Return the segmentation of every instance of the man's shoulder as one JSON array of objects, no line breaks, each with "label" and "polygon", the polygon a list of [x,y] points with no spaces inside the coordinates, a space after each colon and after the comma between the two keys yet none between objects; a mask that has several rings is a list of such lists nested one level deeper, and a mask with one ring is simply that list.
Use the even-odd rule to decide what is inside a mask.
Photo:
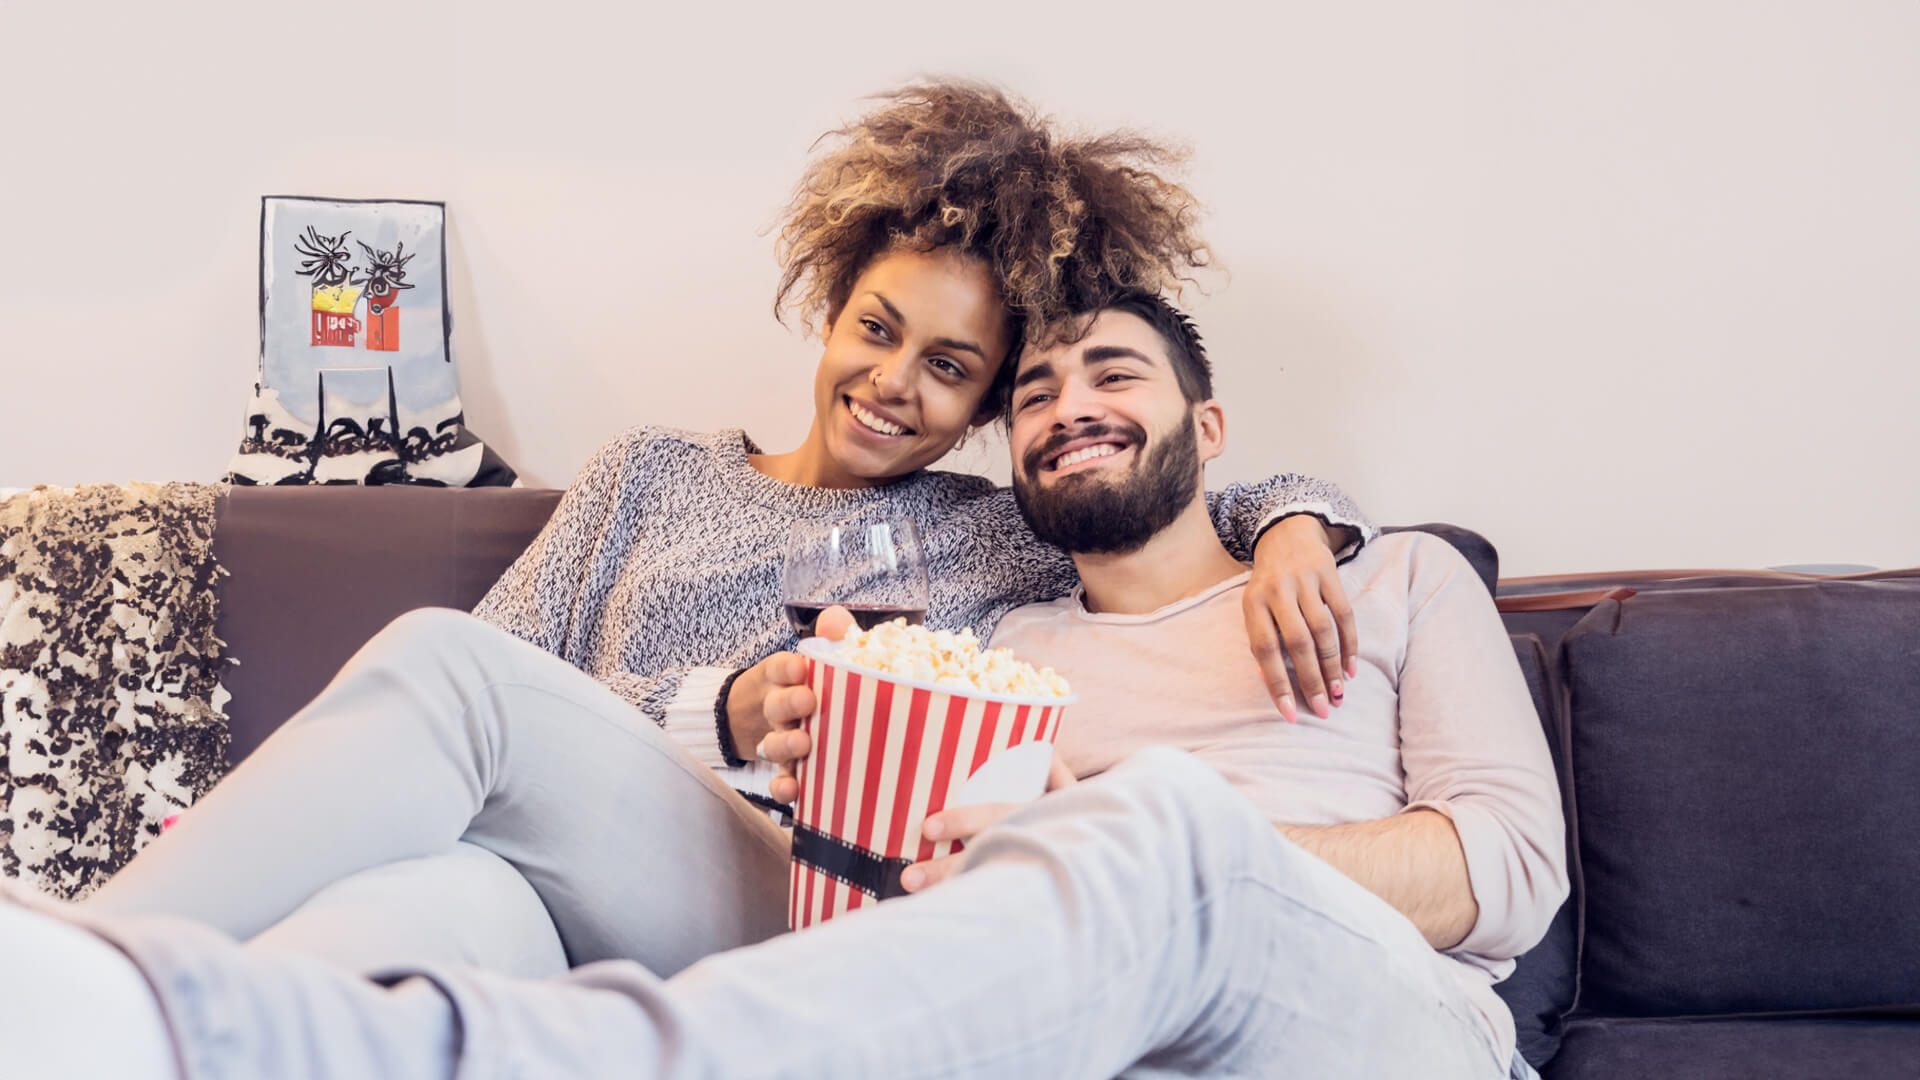
[{"label": "man's shoulder", "polygon": [[1351,597],[1370,591],[1389,589],[1402,594],[1410,611],[1418,611],[1435,593],[1452,588],[1468,588],[1484,596],[1485,590],[1478,572],[1462,553],[1441,536],[1415,530],[1385,534],[1368,543],[1363,550],[1339,569]]},{"label": "man's shoulder", "polygon": [[1412,529],[1404,531],[1383,534],[1366,544],[1360,552],[1342,566],[1342,571],[1366,578],[1374,576],[1384,571],[1405,571],[1409,576],[1441,570],[1464,569],[1473,573],[1471,565],[1453,545],[1439,535]]}]

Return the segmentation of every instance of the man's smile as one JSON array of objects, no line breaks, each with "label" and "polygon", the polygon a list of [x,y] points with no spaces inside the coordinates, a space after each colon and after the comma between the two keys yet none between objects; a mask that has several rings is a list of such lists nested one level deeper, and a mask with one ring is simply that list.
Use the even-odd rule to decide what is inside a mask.
[{"label": "man's smile", "polygon": [[1122,464],[1121,458],[1132,450],[1132,444],[1129,440],[1112,436],[1099,436],[1070,441],[1044,461],[1042,472],[1059,475]]}]

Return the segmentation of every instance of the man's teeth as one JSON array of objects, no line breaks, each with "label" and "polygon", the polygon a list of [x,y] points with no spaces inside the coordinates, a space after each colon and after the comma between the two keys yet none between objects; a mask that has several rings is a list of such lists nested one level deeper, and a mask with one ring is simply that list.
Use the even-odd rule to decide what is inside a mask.
[{"label": "man's teeth", "polygon": [[877,432],[888,435],[903,435],[908,429],[883,419],[862,407],[856,402],[849,401],[850,411],[861,424]]},{"label": "man's teeth", "polygon": [[1109,456],[1119,452],[1120,447],[1110,444],[1097,444],[1066,453],[1056,460],[1054,469],[1063,469],[1087,460]]}]

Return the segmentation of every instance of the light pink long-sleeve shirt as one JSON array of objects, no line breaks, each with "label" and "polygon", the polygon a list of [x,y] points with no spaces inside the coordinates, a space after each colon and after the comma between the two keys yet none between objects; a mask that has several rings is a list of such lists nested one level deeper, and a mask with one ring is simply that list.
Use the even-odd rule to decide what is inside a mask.
[{"label": "light pink long-sleeve shirt", "polygon": [[1548,749],[1502,622],[1475,571],[1448,543],[1424,533],[1401,533],[1379,538],[1341,569],[1360,639],[1360,675],[1346,681],[1344,704],[1323,721],[1303,709],[1300,724],[1288,724],[1274,707],[1249,652],[1241,605],[1248,576],[1239,576],[1146,615],[1088,613],[1079,595],[1017,609],[1003,618],[992,641],[1031,662],[1052,666],[1068,678],[1079,698],[1064,720],[1057,747],[1076,777],[1092,777],[1148,745],[1177,745],[1212,766],[1276,825],[1332,825],[1382,819],[1423,806],[1447,815],[1457,827],[1479,913],[1471,932],[1446,955],[1500,1047],[1512,1051],[1513,1018],[1491,987],[1514,969],[1512,959],[1539,941],[1568,890],[1560,797]]}]

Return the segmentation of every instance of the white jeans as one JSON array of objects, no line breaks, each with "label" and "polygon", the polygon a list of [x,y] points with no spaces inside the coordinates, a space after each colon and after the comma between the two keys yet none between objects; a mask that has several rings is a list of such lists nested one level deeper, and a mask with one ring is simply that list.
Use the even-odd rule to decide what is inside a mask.
[{"label": "white jeans", "polygon": [[[517,980],[489,973],[437,971],[370,984],[296,952],[237,948],[220,935],[174,919],[104,917],[84,908],[47,906],[54,916],[0,910],[0,956],[20,942],[59,937],[61,949],[126,957],[88,956],[94,983],[114,983],[115,993],[75,992],[76,1001],[127,1000],[129,985],[149,985],[151,1007],[123,1030],[163,1031],[187,1076],[730,1077],[1091,1077],[1255,1076],[1479,1078],[1508,1076],[1507,1057],[1490,1043],[1445,964],[1403,917],[1328,865],[1286,841],[1214,772],[1177,750],[1143,751],[1109,773],[1027,805],[977,840],[959,876],[920,895],[887,902],[806,931],[709,957],[665,981],[628,961],[593,964],[556,981]],[[0,1041],[12,1062],[75,1065],[96,1048],[64,1045],[48,1055],[33,1011],[58,1012],[43,982],[18,969],[0,973]],[[173,1076],[163,1046],[153,1046],[136,1076]]]}]

